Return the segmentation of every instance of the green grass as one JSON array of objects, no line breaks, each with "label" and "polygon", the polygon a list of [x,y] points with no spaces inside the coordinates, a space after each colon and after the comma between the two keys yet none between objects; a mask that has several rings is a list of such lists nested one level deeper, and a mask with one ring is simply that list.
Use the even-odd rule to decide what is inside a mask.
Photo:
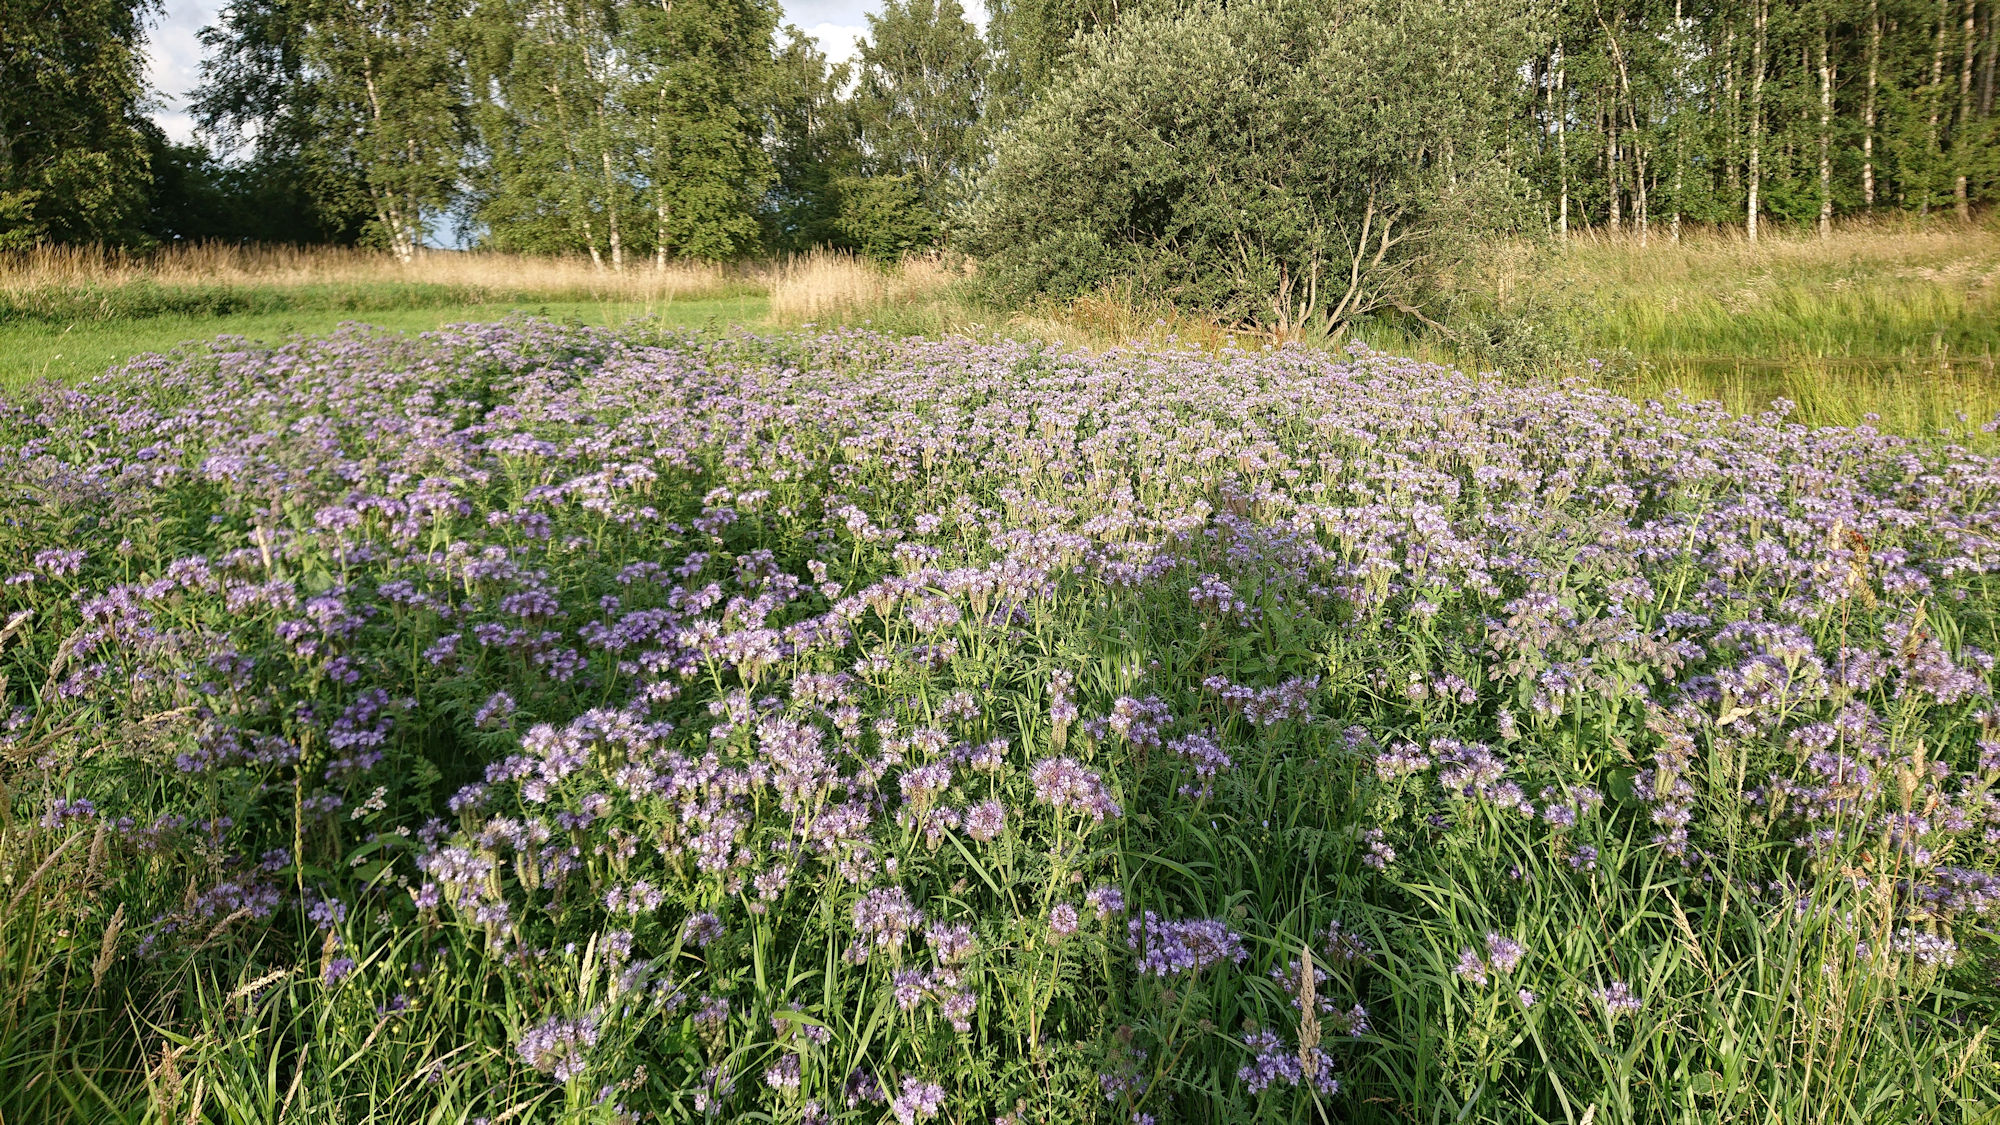
[{"label": "green grass", "polygon": [[[1993,449],[2000,440],[1979,430],[2000,412],[2000,228],[1907,220],[1855,224],[1822,241],[1809,231],[1779,231],[1753,246],[1729,231],[1691,231],[1679,242],[1584,232],[1558,248],[1496,244],[1460,282],[1450,316],[1462,335],[1450,341],[1390,324],[1362,325],[1354,336],[1386,351],[1526,377],[1580,375],[1636,397],[1715,399],[1737,413],[1758,413],[1782,398],[1807,425],[1873,424],[1893,432],[1945,434]],[[25,283],[0,289],[0,389],[45,377],[74,382],[138,355],[230,333],[269,343],[353,320],[407,332],[524,312],[603,326],[653,316],[669,327],[854,319],[894,332],[1029,336],[1091,348],[1173,332],[1181,341],[1218,346],[1228,332],[1115,294],[992,320],[993,311],[968,306],[959,290],[923,288],[884,305],[878,296],[856,296],[844,313],[803,317],[772,306],[769,280],[739,271],[698,279],[703,288],[673,299],[643,299],[631,288],[651,275],[601,275],[511,259],[411,279],[369,263],[307,257],[260,275],[231,260],[189,259],[174,273],[23,273]],[[853,277],[794,278],[800,285],[852,286]]]},{"label": "green grass", "polygon": [[2000,443],[1978,429],[2000,412],[2000,229],[1910,220],[1854,225],[1822,241],[1811,230],[1779,232],[1752,246],[1730,231],[1693,231],[1677,243],[1657,233],[1642,247],[1634,237],[1585,232],[1561,247],[1497,246],[1459,279],[1450,306],[1458,340],[1393,324],[1365,326],[1359,337],[1384,350],[1525,377],[1579,375],[1635,397],[1717,400],[1736,413],[1759,413],[1781,398],[1792,403],[1792,418],[1813,426],[1872,424],[1893,432],[1946,434],[1989,449]]},{"label": "green grass", "polygon": [[[418,332],[457,322],[500,320],[517,312],[590,325],[616,326],[638,318],[651,318],[666,326],[696,327],[761,322],[768,313],[768,298],[755,294],[668,301],[570,301],[521,298],[440,304],[424,303],[418,294],[377,292],[364,301],[299,301],[291,308],[259,307],[220,315],[183,311],[151,316],[0,317],[0,388],[16,387],[44,377],[70,382],[96,375],[139,354],[170,351],[178,345],[232,334],[271,344],[295,335],[324,333],[349,320],[400,331]],[[414,298],[400,308],[382,298],[398,296]]]}]

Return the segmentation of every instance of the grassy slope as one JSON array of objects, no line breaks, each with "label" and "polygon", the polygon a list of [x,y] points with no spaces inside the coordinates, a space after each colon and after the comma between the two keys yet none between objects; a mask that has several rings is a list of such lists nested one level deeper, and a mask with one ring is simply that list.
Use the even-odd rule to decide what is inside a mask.
[{"label": "grassy slope", "polygon": [[[1976,430],[2000,411],[2000,229],[1902,220],[1850,225],[1823,242],[1810,231],[1779,231],[1753,246],[1731,231],[1697,231],[1678,242],[1585,232],[1557,251],[1497,246],[1469,281],[1468,303],[1508,331],[1528,330],[1562,343],[1555,369],[1583,373],[1632,395],[1718,399],[1737,412],[1758,412],[1780,397],[1796,403],[1796,418],[1815,425],[1869,422],[1900,432],[1948,430],[1988,447],[1997,440]],[[196,248],[142,264],[52,252],[46,260],[0,266],[0,389],[40,376],[79,379],[136,354],[229,332],[268,341],[356,320],[406,331],[524,311],[601,325],[654,314],[675,325],[864,320],[892,330],[1030,336],[1092,348],[1136,338],[1219,345],[1230,332],[1111,293],[1000,318],[966,304],[949,274],[922,262],[886,274],[822,254],[770,267],[685,267],[606,274],[579,262],[486,255],[437,255],[410,271],[361,252]],[[1372,325],[1356,334],[1377,347],[1461,366],[1548,371],[1516,355]],[[1600,374],[1576,362],[1586,354],[1610,361]]]},{"label": "grassy slope", "polygon": [[231,334],[274,343],[294,334],[325,332],[348,320],[404,331],[422,331],[455,322],[496,320],[517,312],[596,325],[617,325],[638,317],[653,317],[672,325],[738,324],[762,321],[770,303],[761,295],[747,295],[655,301],[547,301],[530,297],[396,308],[309,307],[210,315],[180,313],[163,316],[0,322],[0,389],[46,376],[68,381],[87,377],[140,353],[169,351],[179,344]]},{"label": "grassy slope", "polygon": [[[1884,429],[1910,433],[1949,430],[1987,448],[1997,443],[1977,429],[2000,411],[2000,229],[1901,221],[1850,225],[1823,242],[1810,231],[1780,231],[1753,246],[1733,231],[1693,231],[1678,244],[1656,234],[1644,247],[1633,236],[1585,232],[1560,249],[1498,248],[1466,282],[1465,304],[1506,332],[1559,342],[1563,353],[1606,360],[1603,370],[1574,369],[1630,395],[1717,399],[1736,412],[1759,412],[1781,397],[1795,403],[1794,417],[1811,425],[1853,425],[1873,420]],[[1407,336],[1378,326],[1359,335],[1377,347],[1458,365],[1533,370],[1503,349],[1448,345],[1428,335]]]}]

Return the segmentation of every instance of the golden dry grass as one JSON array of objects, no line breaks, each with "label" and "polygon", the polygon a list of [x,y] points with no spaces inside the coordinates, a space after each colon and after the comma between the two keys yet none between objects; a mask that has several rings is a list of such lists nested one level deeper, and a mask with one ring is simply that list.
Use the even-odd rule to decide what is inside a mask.
[{"label": "golden dry grass", "polygon": [[[1794,401],[1807,422],[1853,424],[1879,414],[1885,427],[1913,432],[1975,427],[2000,409],[2000,226],[1890,218],[1843,223],[1824,241],[1811,229],[1772,229],[1754,245],[1736,228],[1687,228],[1677,243],[1658,229],[1644,246],[1633,233],[1579,232],[1563,247],[1494,244],[1463,284],[1499,309],[1541,307],[1580,347],[1561,373],[1583,373],[1583,354],[1614,360],[1601,377],[1626,393],[1717,398],[1736,410],[1759,410],[1779,396]],[[164,291],[231,290],[237,303],[261,293],[305,308],[325,305],[376,318],[410,300],[445,301],[467,315],[521,301],[597,302],[607,316],[661,316],[719,297],[743,302],[720,316],[781,326],[865,322],[892,331],[1031,338],[1086,351],[1125,345],[1257,346],[1265,341],[1119,288],[1009,313],[981,307],[964,283],[971,266],[937,257],[915,257],[888,267],[843,252],[819,251],[772,262],[728,265],[640,263],[622,273],[597,269],[586,259],[433,251],[406,266],[380,251],[196,245],[136,255],[83,247],[0,256],[0,315],[11,306],[60,329],[72,319],[148,325]],[[1464,367],[1491,366],[1496,358],[1465,341],[1370,324],[1355,334],[1377,347]],[[344,288],[360,292],[313,295],[310,290]]]},{"label": "golden dry grass", "polygon": [[424,284],[501,294],[598,301],[653,301],[727,295],[767,285],[761,268],[671,261],[663,271],[647,261],[617,272],[595,268],[586,257],[539,257],[483,252],[427,250],[407,265],[383,251],[345,248],[308,248],[204,243],[133,253],[96,247],[51,247],[0,255],[0,293],[13,294],[54,289],[106,289],[146,282],[168,287],[232,285],[282,288],[329,285]]},{"label": "golden dry grass", "polygon": [[939,258],[912,256],[894,268],[885,268],[846,251],[818,250],[784,259],[770,273],[770,313],[775,320],[792,325],[856,318],[944,299],[957,277]]},{"label": "golden dry grass", "polygon": [[1990,222],[1970,224],[1903,214],[1851,218],[1835,223],[1829,238],[1821,239],[1813,226],[1765,226],[1757,242],[1749,242],[1740,226],[1684,226],[1679,242],[1672,240],[1665,228],[1655,227],[1643,244],[1635,231],[1593,228],[1572,232],[1566,246],[1582,260],[1605,266],[1616,264],[1625,276],[1653,280],[1734,274],[1780,268],[1809,270],[1866,266],[1872,272],[1908,270],[1915,277],[1983,277],[1988,285],[2000,278],[1993,265],[2000,252],[2000,228]]}]

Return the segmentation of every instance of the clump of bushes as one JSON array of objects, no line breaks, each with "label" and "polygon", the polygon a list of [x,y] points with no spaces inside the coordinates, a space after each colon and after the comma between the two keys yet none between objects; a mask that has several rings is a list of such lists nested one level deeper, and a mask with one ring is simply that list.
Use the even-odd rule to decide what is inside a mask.
[{"label": "clump of bushes", "polygon": [[1358,318],[1384,311],[1428,322],[1441,277],[1463,259],[1481,235],[1512,224],[1520,185],[1493,143],[1509,81],[1514,31],[1493,7],[1448,0],[1399,0],[1331,5],[1312,0],[1259,0],[1244,4],[1204,4],[1187,11],[1139,9],[1081,47],[1071,75],[1052,86],[996,139],[993,159],[970,202],[966,246],[982,258],[982,275],[1000,299],[1071,298],[1122,280],[1228,323],[1254,326],[1285,337],[1337,335]]}]

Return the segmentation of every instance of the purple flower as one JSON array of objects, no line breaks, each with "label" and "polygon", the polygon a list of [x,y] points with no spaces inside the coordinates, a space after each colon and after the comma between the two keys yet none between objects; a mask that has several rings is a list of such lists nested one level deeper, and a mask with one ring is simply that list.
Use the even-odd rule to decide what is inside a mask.
[{"label": "purple flower", "polygon": [[1498,934],[1490,932],[1484,937],[1488,959],[1495,972],[1505,974],[1513,972],[1526,952],[1520,944]]},{"label": "purple flower", "polygon": [[73,820],[87,819],[96,816],[96,809],[92,801],[79,798],[52,801],[38,823],[45,828],[57,828]]},{"label": "purple flower", "polygon": [[978,1007],[978,997],[976,993],[967,990],[951,993],[944,998],[941,1005],[943,1013],[952,1025],[955,1031],[963,1033],[971,1031],[971,1020]]},{"label": "purple flower", "polygon": [[1086,907],[1094,912],[1099,921],[1104,921],[1112,916],[1124,913],[1126,905],[1125,897],[1121,888],[1113,885],[1100,885],[1087,892],[1085,898]]},{"label": "purple flower", "polygon": [[922,1003],[931,986],[931,977],[928,971],[920,969],[907,969],[892,971],[892,990],[898,1006],[906,1011],[913,1010]]},{"label": "purple flower", "polygon": [[1122,815],[1122,809],[1111,797],[1100,776],[1071,758],[1053,757],[1040,760],[1031,769],[1031,779],[1037,800],[1061,810],[1074,808],[1098,822]]},{"label": "purple flower", "polygon": [[968,835],[979,842],[989,842],[997,838],[1005,830],[1006,808],[997,800],[988,800],[972,806],[964,814],[962,824]]},{"label": "purple flower", "polygon": [[1260,1094],[1274,1086],[1298,1085],[1308,1082],[1322,1095],[1329,1096],[1338,1092],[1340,1084],[1333,1074],[1332,1060],[1317,1046],[1303,1052],[1286,1044],[1276,1033],[1260,1029],[1246,1036],[1243,1045],[1254,1053],[1253,1061],[1238,1070],[1237,1076],[1251,1095]]},{"label": "purple flower", "polygon": [[933,923],[925,930],[925,940],[941,963],[954,964],[969,960],[976,952],[977,944],[970,927],[963,924],[951,924]]},{"label": "purple flower", "polygon": [[913,1125],[916,1121],[929,1119],[937,1116],[943,1105],[944,1091],[941,1085],[906,1076],[901,1083],[901,1092],[890,1104],[890,1109],[900,1125]]},{"label": "purple flower", "polygon": [[1138,954],[1136,968],[1141,974],[1161,977],[1198,972],[1216,963],[1227,961],[1240,963],[1248,957],[1240,936],[1218,920],[1166,921],[1148,910],[1143,916],[1128,923],[1127,945]]},{"label": "purple flower", "polygon": [[503,724],[516,709],[515,700],[507,693],[503,691],[493,694],[474,715],[474,724],[482,729]]},{"label": "purple flower", "polygon": [[347,908],[340,900],[331,898],[322,898],[315,901],[307,910],[308,919],[319,929],[329,929],[338,926],[347,917]]},{"label": "purple flower", "polygon": [[1079,924],[1079,916],[1075,906],[1063,902],[1052,908],[1049,915],[1049,924],[1052,932],[1058,937],[1064,937],[1075,933]]},{"label": "purple flower", "polygon": [[798,1055],[787,1055],[782,1057],[764,1072],[764,1083],[774,1089],[784,1091],[794,1091],[800,1088],[802,1078],[801,1063]]},{"label": "purple flower", "polygon": [[702,912],[690,916],[684,924],[681,939],[684,944],[699,947],[705,947],[722,936],[725,929],[720,918],[712,912]]},{"label": "purple flower", "polygon": [[598,1043],[599,1029],[596,1020],[588,1015],[569,1019],[555,1017],[522,1033],[516,1043],[517,1053],[524,1063],[560,1083],[566,1083],[584,1073],[590,1049]]},{"label": "purple flower", "polygon": [[1643,1008],[1643,1004],[1630,990],[1624,982],[1614,980],[1609,985],[1592,990],[1591,995],[1602,1008],[1607,1016],[1614,1019],[1623,1015],[1635,1014]]},{"label": "purple flower", "polygon": [[1489,983],[1488,966],[1475,949],[1466,948],[1460,951],[1458,960],[1453,970],[1455,975],[1473,984],[1483,986]]},{"label": "purple flower", "polygon": [[922,926],[925,918],[899,886],[868,891],[852,908],[852,923],[867,942],[878,948],[896,948],[901,946],[908,934]]}]

